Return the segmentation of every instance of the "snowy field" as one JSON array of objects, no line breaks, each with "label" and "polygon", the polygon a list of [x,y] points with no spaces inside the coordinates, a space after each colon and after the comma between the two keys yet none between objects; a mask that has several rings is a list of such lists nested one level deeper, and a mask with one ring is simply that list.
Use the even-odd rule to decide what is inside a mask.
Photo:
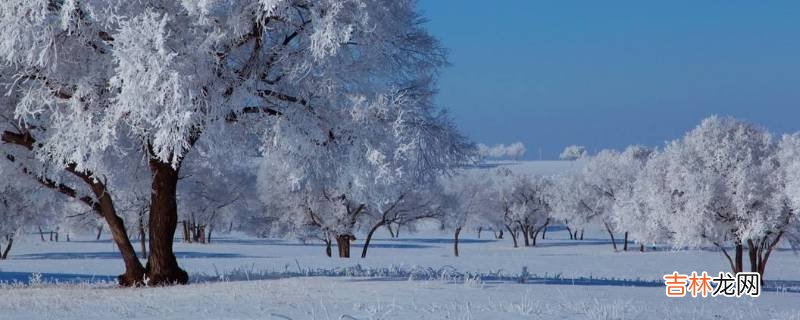
[{"label": "snowy field", "polygon": [[[800,293],[796,293],[800,279],[800,258],[790,250],[780,250],[771,259],[766,274],[769,291],[756,298],[666,299],[660,280],[664,273],[700,271],[727,271],[725,261],[720,252],[663,250],[644,252],[613,252],[608,240],[598,236],[581,241],[566,240],[567,233],[553,230],[534,248],[512,248],[510,239],[495,241],[487,231],[480,240],[474,233],[465,235],[461,247],[462,257],[453,257],[449,235],[430,232],[393,239],[381,233],[371,247],[367,259],[326,258],[322,245],[231,235],[225,236],[208,245],[175,243],[180,264],[192,275],[193,285],[166,288],[120,289],[105,281],[122,271],[122,264],[111,241],[41,242],[31,236],[13,250],[10,259],[0,262],[5,287],[0,292],[1,319],[109,319],[113,318],[206,319],[622,319],[800,319]],[[358,240],[352,250],[361,253]]]}]

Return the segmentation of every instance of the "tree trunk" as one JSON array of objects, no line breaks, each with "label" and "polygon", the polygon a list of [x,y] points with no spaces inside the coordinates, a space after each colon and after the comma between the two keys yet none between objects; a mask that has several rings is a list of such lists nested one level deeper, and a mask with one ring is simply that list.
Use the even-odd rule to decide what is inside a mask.
[{"label": "tree trunk", "polygon": [[751,267],[751,272],[756,272],[760,274],[761,278],[761,284],[764,285],[764,273],[767,262],[775,246],[780,242],[783,232],[779,232],[775,239],[770,242],[768,237],[761,238],[757,243],[751,240],[747,240]]},{"label": "tree trunk", "polygon": [[206,243],[210,244],[212,240],[211,239],[212,232],[214,224],[209,224],[209,227],[207,233],[206,239]]},{"label": "tree trunk", "polygon": [[481,238],[482,227],[479,227],[477,231],[477,233],[478,239],[482,239]]},{"label": "tree trunk", "polygon": [[192,242],[198,243],[200,239],[199,238],[199,227],[196,223],[192,222],[191,227],[191,236]]},{"label": "tree trunk", "polygon": [[146,259],[148,258],[146,242],[146,237],[143,211],[141,211],[139,217],[139,223],[138,227],[140,242],[140,246],[142,254],[142,258]]},{"label": "tree trunk", "polygon": [[628,234],[630,234],[626,231],[624,234],[624,245],[623,250],[626,251],[627,251],[628,247]]},{"label": "tree trunk", "polygon": [[609,224],[604,224],[607,231],[610,236],[614,250],[615,251],[619,250],[618,249],[616,244],[614,235],[611,229],[608,225]]},{"label": "tree trunk", "polygon": [[38,226],[39,233],[41,238],[42,243],[43,242],[45,241],[44,234],[43,230],[42,230],[41,226]]},{"label": "tree trunk", "polygon": [[513,246],[515,248],[519,247],[518,246],[517,238],[515,233],[514,230],[511,229],[510,226],[506,225],[507,230],[508,230],[510,235],[512,236]]},{"label": "tree trunk", "polygon": [[643,252],[645,251],[643,242],[641,245],[640,243],[640,250],[638,251]]},{"label": "tree trunk", "polygon": [[585,230],[581,229],[580,234],[580,240],[584,240],[584,231]]},{"label": "tree trunk", "polygon": [[368,233],[365,239],[365,240],[362,251],[361,258],[366,258],[368,248],[372,237],[375,231],[379,228],[384,225],[384,224],[383,220],[373,226]]},{"label": "tree trunk", "polygon": [[530,236],[531,236],[529,228],[530,227],[522,226],[522,232],[524,241],[524,245],[525,247],[529,247],[530,245]]},{"label": "tree trunk", "polygon": [[149,279],[148,285],[157,286],[176,284],[186,284],[188,280],[188,274],[180,268],[173,251],[173,239],[177,225],[177,208],[176,193],[179,170],[174,168],[169,164],[152,158],[149,162],[153,175],[149,226],[149,235],[150,253],[146,268]]},{"label": "tree trunk", "polygon": [[389,230],[390,236],[391,238],[395,238],[395,233],[393,229],[392,230],[392,226],[393,225],[389,224],[387,226],[388,232]]},{"label": "tree trunk", "polygon": [[350,251],[351,241],[354,237],[348,233],[343,235],[339,235],[336,237],[338,250],[340,258],[350,258]]},{"label": "tree trunk", "polygon": [[735,273],[742,272],[743,270],[743,246],[740,242],[735,245],[735,263],[733,272]]},{"label": "tree trunk", "polygon": [[502,240],[504,236],[504,232],[501,228],[499,231],[499,236],[496,238]]},{"label": "tree trunk", "polygon": [[454,253],[455,257],[458,257],[459,255],[458,242],[459,244],[459,236],[461,231],[461,227],[459,227],[455,229],[454,238]]},{"label": "tree trunk", "polygon": [[324,240],[326,245],[326,254],[328,257],[332,257],[332,241],[329,237]]},{"label": "tree trunk", "polygon": [[185,243],[189,243],[193,242],[191,240],[188,222],[186,220],[182,220],[183,234],[183,240]]},{"label": "tree trunk", "polygon": [[570,240],[574,240],[573,234],[571,229],[567,226],[565,224],[565,228],[567,232],[568,230],[569,238]]},{"label": "tree trunk", "polygon": [[5,260],[7,259],[9,253],[12,246],[14,237],[13,234],[6,236],[8,243],[4,250],[3,251],[1,256],[0,254],[0,259]]},{"label": "tree trunk", "polygon": [[758,269],[759,264],[758,260],[759,254],[760,249],[757,249],[752,240],[748,239],[747,243],[748,247],[748,252],[751,269],[750,271],[753,272],[758,272],[759,267]]},{"label": "tree trunk", "polygon": [[102,233],[103,230],[103,226],[102,225],[97,228],[98,229],[96,237],[96,240],[100,240]]},{"label": "tree trunk", "polygon": [[112,238],[121,254],[126,267],[126,272],[118,277],[119,284],[123,286],[137,286],[143,283],[145,271],[137,256],[130,240],[122,218],[118,216],[110,193],[108,193],[104,184],[95,182],[91,177],[85,178],[86,183],[90,184],[93,192],[98,199],[100,212],[107,224],[111,233]]},{"label": "tree trunk", "polygon": [[544,225],[542,229],[542,240],[545,240],[547,229],[549,225],[549,221],[547,221]]}]

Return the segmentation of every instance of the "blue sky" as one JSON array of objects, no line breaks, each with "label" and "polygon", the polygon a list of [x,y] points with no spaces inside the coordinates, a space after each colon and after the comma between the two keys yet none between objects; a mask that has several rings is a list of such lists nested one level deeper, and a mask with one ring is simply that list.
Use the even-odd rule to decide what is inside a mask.
[{"label": "blue sky", "polygon": [[662,146],[664,142],[679,137],[705,117],[713,114],[731,116],[758,123],[777,133],[800,131],[800,1],[649,1],[419,0],[424,14],[429,20],[428,29],[450,49],[451,66],[442,74],[437,102],[450,110],[460,128],[476,142],[491,144],[521,141],[528,147],[527,159],[539,159],[539,149],[544,159],[554,159],[566,144],[585,144],[592,152],[605,148],[622,148],[631,144]]}]

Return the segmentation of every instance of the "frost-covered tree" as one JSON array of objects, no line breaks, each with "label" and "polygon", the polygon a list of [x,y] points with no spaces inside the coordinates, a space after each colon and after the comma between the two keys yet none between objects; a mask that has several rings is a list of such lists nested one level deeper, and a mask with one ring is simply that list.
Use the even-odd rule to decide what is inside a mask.
[{"label": "frost-covered tree", "polygon": [[588,156],[588,152],[584,146],[574,145],[570,145],[565,148],[559,156],[560,159],[565,160],[576,160],[584,158]]},{"label": "frost-covered tree", "polygon": [[382,87],[414,88],[427,69],[443,64],[443,50],[423,29],[413,1],[348,0],[206,1],[84,1],[12,0],[0,4],[0,57],[12,70],[13,90],[21,94],[14,113],[24,129],[24,138],[36,138],[32,147],[40,159],[100,182],[99,169],[107,166],[105,155],[110,151],[119,155],[141,152],[152,174],[149,229],[150,254],[147,269],[148,284],[186,283],[188,275],[179,268],[171,247],[177,221],[177,186],[183,161],[198,141],[205,140],[217,152],[225,152],[226,123],[250,121],[275,114],[299,127],[317,125],[306,118],[325,118],[325,110],[340,105],[343,93],[369,94]]},{"label": "frost-covered tree", "polygon": [[536,245],[536,237],[550,222],[552,210],[551,201],[553,184],[550,179],[542,176],[534,176],[515,174],[507,169],[501,169],[496,172],[496,183],[498,207],[502,208],[504,224],[512,237],[514,247],[518,247],[516,230],[522,231],[525,246]]},{"label": "frost-covered tree", "polygon": [[613,217],[615,224],[630,233],[632,239],[640,242],[640,251],[644,251],[644,244],[649,243],[664,243],[670,241],[670,233],[662,219],[671,215],[675,209],[672,192],[666,184],[666,174],[668,167],[666,157],[654,152],[647,159],[646,163],[633,162],[632,165],[638,168],[635,180],[631,188],[619,194],[613,208]]},{"label": "frost-covered tree", "polygon": [[187,160],[191,165],[184,171],[182,181],[178,191],[178,201],[184,204],[178,209],[181,220],[180,226],[185,242],[211,243],[213,233],[228,230],[236,218],[249,216],[255,210],[261,209],[261,204],[258,200],[256,177],[259,157],[254,151],[258,146],[251,146],[249,154],[241,150],[232,150],[230,156],[236,161],[227,161],[223,159],[209,159],[203,156],[203,152],[193,153]]},{"label": "frost-covered tree", "polygon": [[[779,144],[778,158],[781,163],[781,171],[782,181],[791,216],[786,227],[778,228],[773,233],[772,237],[778,239],[782,236],[788,239],[789,243],[796,248],[800,247],[800,218],[798,215],[800,208],[800,132],[795,134],[783,136]],[[765,265],[768,258],[768,253],[764,252],[765,254],[760,262]],[[770,247],[760,248],[763,251],[770,250]]]},{"label": "frost-covered tree", "polygon": [[[614,250],[617,250],[615,234],[620,231],[613,218],[614,210],[614,205],[617,200],[620,193],[627,191],[635,180],[633,173],[628,170],[629,168],[623,165],[621,160],[622,156],[619,152],[612,150],[603,150],[589,159],[582,173],[584,177],[583,181],[588,189],[589,195],[594,199],[585,202],[593,202],[591,210],[592,214],[592,218],[600,222],[609,234]],[[627,241],[623,247],[627,248]]]},{"label": "frost-covered tree", "polygon": [[595,217],[599,211],[596,205],[598,200],[597,193],[588,186],[585,182],[584,176],[579,172],[561,174],[553,177],[553,195],[551,199],[551,204],[553,208],[553,217],[559,221],[563,221],[566,227],[567,231],[571,233],[570,238],[576,240],[583,239],[583,231]]},{"label": "frost-covered tree", "polygon": [[454,255],[459,257],[459,237],[463,229],[469,227],[482,221],[481,217],[489,212],[498,211],[496,193],[492,186],[492,179],[487,173],[474,170],[462,170],[450,176],[444,177],[440,180],[443,187],[441,194],[435,195],[441,204],[442,212],[442,225],[444,229],[454,231]]},{"label": "frost-covered tree", "polygon": [[23,227],[29,226],[34,215],[30,212],[34,205],[30,195],[26,195],[24,190],[20,190],[7,184],[0,185],[0,260],[7,259],[15,237]]},{"label": "frost-covered tree", "polygon": [[[264,191],[263,197],[267,204],[289,200],[295,203],[289,207],[301,207],[305,214],[289,218],[294,226],[309,225],[319,227],[319,232],[335,239],[342,257],[349,257],[349,246],[359,225],[366,224],[371,236],[376,229],[389,223],[406,223],[433,215],[437,210],[424,202],[416,203],[419,199],[414,193],[426,189],[426,185],[431,185],[440,174],[445,173],[453,166],[465,162],[470,145],[456,132],[449,119],[430,105],[429,95],[422,93],[410,94],[405,90],[387,95],[380,95],[371,100],[364,97],[350,100],[350,108],[336,115],[338,120],[326,127],[328,131],[318,132],[327,139],[322,143],[304,139],[305,132],[300,132],[297,140],[273,139],[265,147],[265,161],[259,178]],[[276,178],[289,183],[281,185],[264,184]],[[293,193],[290,197],[277,198],[273,195]],[[278,127],[282,130],[294,130],[290,127]]]},{"label": "frost-covered tree", "polygon": [[395,200],[391,202],[378,201],[371,206],[367,206],[367,211],[362,220],[362,224],[368,228],[362,251],[361,257],[365,259],[373,234],[381,227],[388,227],[392,225],[397,225],[396,233],[402,227],[413,228],[414,224],[424,220],[433,219],[439,219],[443,213],[443,206],[434,195],[441,194],[440,186],[436,184],[430,183],[415,185],[409,182],[401,192],[396,194],[390,193],[383,194]]},{"label": "frost-covered tree", "polygon": [[[672,233],[673,243],[677,246],[697,246],[712,244],[722,251],[734,272],[743,271],[743,250],[748,246],[752,271],[763,273],[770,254],[795,219],[794,211],[788,206],[783,188],[777,144],[773,142],[771,134],[760,127],[729,118],[709,117],[680,140],[669,143],[664,152],[668,166],[665,182],[674,198],[670,206],[675,210],[659,210],[654,213],[668,215],[660,219]],[[787,141],[784,150],[791,150],[791,143]],[[734,247],[733,257],[727,251],[730,246]],[[786,156],[785,161],[793,157]]]}]

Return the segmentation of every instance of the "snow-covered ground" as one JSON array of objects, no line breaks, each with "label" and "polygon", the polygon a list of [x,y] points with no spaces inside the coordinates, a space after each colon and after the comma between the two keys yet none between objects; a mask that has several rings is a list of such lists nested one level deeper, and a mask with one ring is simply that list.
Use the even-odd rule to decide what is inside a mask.
[{"label": "snow-covered ground", "polygon": [[[367,258],[338,259],[325,257],[322,245],[270,239],[257,239],[239,235],[225,235],[209,245],[177,243],[175,249],[181,265],[194,277],[195,285],[168,288],[120,289],[103,282],[122,271],[122,264],[110,241],[41,242],[32,236],[14,248],[9,260],[0,262],[1,278],[7,282],[34,280],[32,285],[6,285],[0,292],[0,319],[81,319],[142,318],[176,319],[191,318],[216,319],[609,319],[655,319],[678,318],[721,319],[800,319],[800,293],[770,291],[757,298],[667,299],[659,282],[666,272],[727,271],[725,261],[720,252],[659,250],[639,253],[634,246],[630,252],[614,252],[609,242],[596,231],[584,241],[566,240],[566,232],[551,230],[536,248],[512,248],[510,239],[494,241],[488,231],[478,240],[475,233],[466,234],[461,245],[461,257],[453,257],[449,235],[430,232],[416,235],[402,234],[400,239],[390,239],[382,233],[371,247]],[[766,276],[769,287],[788,286],[796,289],[800,280],[800,258],[790,250],[780,250],[771,257]],[[517,283],[524,268],[530,273],[526,284]],[[76,279],[82,280],[80,284],[51,284]],[[353,249],[355,255],[360,254],[360,240]]]}]

